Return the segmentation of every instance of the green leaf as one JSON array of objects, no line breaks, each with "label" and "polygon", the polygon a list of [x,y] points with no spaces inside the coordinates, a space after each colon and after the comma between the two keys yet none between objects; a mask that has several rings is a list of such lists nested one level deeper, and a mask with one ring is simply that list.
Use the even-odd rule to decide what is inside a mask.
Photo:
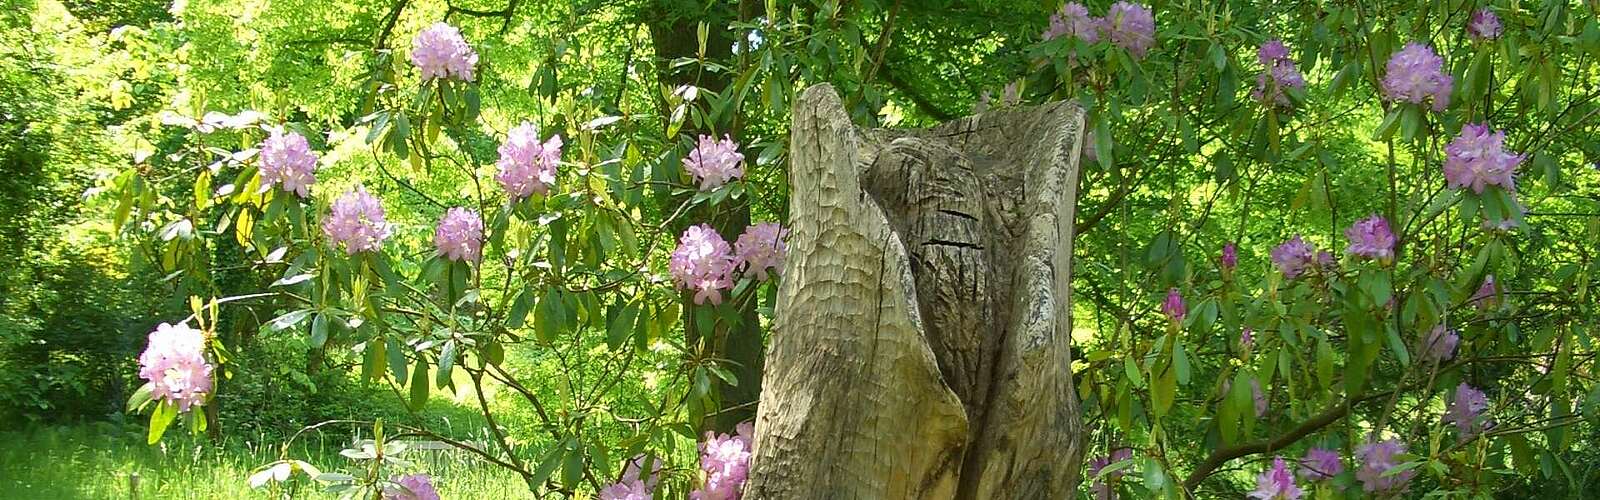
[{"label": "green leaf", "polygon": [[442,388],[452,384],[451,376],[453,367],[457,356],[457,345],[456,340],[452,339],[446,341],[441,350],[438,361],[435,382],[436,386]]},{"label": "green leaf", "polygon": [[517,293],[516,297],[513,301],[512,306],[505,320],[505,326],[509,329],[516,329],[522,327],[525,322],[528,313],[534,304],[533,294],[525,288]]},{"label": "green leaf", "polygon": [[577,486],[583,475],[583,467],[584,461],[581,447],[573,446],[569,441],[569,447],[566,452],[563,467],[562,483],[565,488],[570,490]]},{"label": "green leaf", "polygon": [[547,450],[540,459],[530,479],[533,484],[542,484],[546,481],[556,468],[560,466],[565,455],[566,446],[564,442],[554,444]]},{"label": "green leaf", "polygon": [[402,345],[397,338],[388,338],[386,341],[386,352],[388,359],[388,365],[391,374],[397,382],[407,380],[407,370],[408,362]]},{"label": "green leaf", "polygon": [[628,303],[621,307],[610,321],[607,330],[607,345],[613,350],[619,349],[626,341],[629,335],[635,331],[639,309],[636,303]]},{"label": "green leaf", "polygon": [[153,445],[158,442],[167,428],[177,417],[178,411],[176,404],[164,401],[157,404],[155,409],[151,416],[147,438],[147,444]]},{"label": "green leaf", "polygon": [[1103,116],[1096,122],[1094,132],[1094,143],[1096,148],[1096,152],[1098,162],[1103,169],[1108,171],[1112,169],[1114,165],[1114,157],[1113,159],[1114,147],[1109,120]]},{"label": "green leaf", "polygon": [[1316,353],[1317,373],[1318,378],[1325,387],[1332,387],[1334,372],[1334,364],[1332,348],[1328,340],[1324,338],[1318,341]]},{"label": "green leaf", "polygon": [[326,344],[328,337],[328,321],[326,313],[318,312],[315,316],[312,322],[310,342],[313,348],[319,348]]},{"label": "green leaf", "polygon": [[1389,112],[1374,133],[1372,137],[1373,141],[1381,142],[1389,140],[1398,129],[1399,123],[1405,106],[1401,105],[1394,108]]},{"label": "green leaf", "polygon": [[1175,343],[1174,352],[1174,367],[1176,371],[1177,379],[1180,385],[1187,385],[1190,381],[1190,364],[1183,341]]},{"label": "green leaf", "polygon": [[1391,324],[1387,324],[1385,329],[1389,347],[1394,353],[1399,363],[1403,367],[1407,367],[1410,363],[1410,357],[1406,347],[1398,332]]},{"label": "green leaf", "polygon": [[273,330],[283,330],[292,327],[296,325],[315,311],[311,309],[301,309],[286,313],[268,322]]},{"label": "green leaf", "polygon": [[1151,384],[1151,399],[1154,406],[1155,414],[1158,417],[1166,415],[1175,401],[1177,381],[1174,370],[1162,370],[1160,374],[1154,377]]},{"label": "green leaf", "polygon": [[409,405],[412,410],[419,410],[426,404],[429,394],[429,388],[428,365],[425,360],[418,358],[413,369],[410,387],[410,392]]},{"label": "green leaf", "polygon": [[127,411],[134,412],[142,411],[143,407],[153,401],[153,382],[146,382],[135,391],[128,401],[127,406]]}]

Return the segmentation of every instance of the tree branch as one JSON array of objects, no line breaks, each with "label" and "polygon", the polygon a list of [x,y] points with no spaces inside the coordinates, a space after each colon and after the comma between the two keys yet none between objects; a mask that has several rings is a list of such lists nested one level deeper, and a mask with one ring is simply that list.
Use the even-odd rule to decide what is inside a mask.
[{"label": "tree branch", "polygon": [[1391,391],[1365,395],[1327,409],[1321,413],[1303,422],[1298,426],[1276,437],[1253,441],[1215,450],[1200,464],[1193,470],[1183,483],[1184,489],[1191,492],[1202,482],[1228,461],[1248,455],[1282,449],[1304,437],[1313,433],[1345,416],[1355,404],[1386,397],[1396,392],[1410,389],[1412,387],[1403,387]]},{"label": "tree branch", "polygon": [[939,121],[948,121],[954,119],[956,115],[940,108],[915,89],[898,77],[890,65],[884,63],[882,73],[884,81],[888,83],[905,96],[914,104],[925,113]]}]

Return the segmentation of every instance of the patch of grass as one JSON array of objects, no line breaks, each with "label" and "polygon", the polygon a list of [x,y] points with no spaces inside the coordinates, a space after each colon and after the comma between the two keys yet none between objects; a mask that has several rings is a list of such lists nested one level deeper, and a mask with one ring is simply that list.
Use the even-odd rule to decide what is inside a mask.
[{"label": "patch of grass", "polygon": [[[246,478],[260,466],[279,458],[281,443],[262,443],[231,437],[218,444],[179,433],[169,434],[160,445],[145,446],[143,425],[99,423],[79,426],[43,427],[0,433],[0,498],[37,499],[130,499],[129,476],[139,474],[138,499],[249,499],[272,498],[317,499],[336,497],[320,492],[320,486],[301,476],[276,488],[251,489]],[[429,472],[443,498],[523,498],[529,496],[522,480],[514,474],[458,452],[423,452],[411,457],[419,471]],[[295,445],[290,457],[305,460],[324,470],[360,474],[359,464],[337,454],[347,443],[342,440],[320,440],[314,436]]]}]

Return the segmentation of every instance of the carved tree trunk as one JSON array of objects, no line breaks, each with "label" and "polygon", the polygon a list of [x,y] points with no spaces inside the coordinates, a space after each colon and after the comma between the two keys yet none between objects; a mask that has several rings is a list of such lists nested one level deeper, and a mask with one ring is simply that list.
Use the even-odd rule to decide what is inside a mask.
[{"label": "carved tree trunk", "polygon": [[924,130],[856,129],[830,86],[806,89],[793,109],[789,252],[766,360],[747,499],[1067,498],[1076,488],[1082,455],[1081,423],[1070,368],[1070,265],[1082,112],[1072,103],[990,112]]}]

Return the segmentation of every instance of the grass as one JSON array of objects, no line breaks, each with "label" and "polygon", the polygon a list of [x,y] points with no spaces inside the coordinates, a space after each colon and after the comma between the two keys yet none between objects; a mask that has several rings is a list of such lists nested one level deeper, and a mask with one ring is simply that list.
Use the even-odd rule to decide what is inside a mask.
[{"label": "grass", "polygon": [[[246,499],[279,498],[312,499],[335,498],[301,475],[279,488],[251,489],[246,478],[260,466],[279,458],[279,443],[264,445],[239,438],[227,438],[219,444],[173,432],[155,447],[144,444],[145,427],[141,425],[100,423],[74,426],[38,427],[0,434],[0,499]],[[420,452],[432,455],[406,457],[431,475],[443,498],[528,498],[525,484],[514,474],[456,452]],[[305,460],[327,472],[359,473],[356,463],[337,454],[347,443],[331,439],[320,442],[314,439],[293,449],[290,457]],[[138,496],[130,495],[130,475],[139,475]]]}]

